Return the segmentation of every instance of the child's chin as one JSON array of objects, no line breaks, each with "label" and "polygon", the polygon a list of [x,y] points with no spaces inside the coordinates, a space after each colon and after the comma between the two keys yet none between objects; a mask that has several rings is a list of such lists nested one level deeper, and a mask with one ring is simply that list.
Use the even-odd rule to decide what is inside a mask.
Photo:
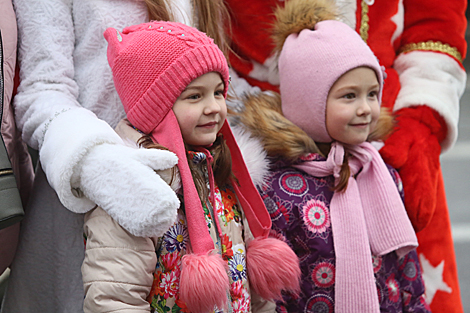
[{"label": "child's chin", "polygon": [[365,138],[352,138],[342,141],[340,141],[341,143],[351,145],[358,145],[365,142],[367,139],[367,137],[363,137]]},{"label": "child's chin", "polygon": [[198,138],[192,141],[186,143],[191,145],[194,146],[211,146],[214,142],[216,140],[216,136],[212,137],[202,138]]}]

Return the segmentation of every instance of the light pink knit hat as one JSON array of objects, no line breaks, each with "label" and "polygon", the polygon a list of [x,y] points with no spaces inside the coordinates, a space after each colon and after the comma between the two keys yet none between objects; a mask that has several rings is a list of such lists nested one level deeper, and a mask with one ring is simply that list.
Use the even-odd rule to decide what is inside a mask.
[{"label": "light pink knit hat", "polygon": [[288,36],[284,43],[279,58],[280,91],[282,103],[282,109],[284,116],[307,133],[314,141],[326,143],[333,141],[326,130],[326,102],[329,91],[335,82],[348,71],[361,66],[368,67],[375,71],[380,85],[379,102],[381,98],[383,83],[383,72],[376,57],[368,46],[352,28],[341,22],[333,20],[325,20],[315,24],[315,29],[305,29],[298,33],[294,33]]},{"label": "light pink knit hat", "polygon": [[[219,72],[225,85],[224,96],[226,96],[229,83],[228,65],[223,53],[211,39],[197,29],[178,23],[157,21],[124,28],[122,33],[112,28],[107,29],[104,35],[108,42],[108,60],[113,72],[114,83],[130,122],[137,128],[152,137],[158,143],[168,148],[179,157],[178,167],[182,180],[186,215],[192,253],[184,256],[179,288],[180,297],[192,312],[205,312],[213,310],[215,305],[221,309],[225,306],[229,284],[225,262],[218,253],[212,253],[215,248],[208,231],[201,203],[188,166],[184,144],[178,122],[172,110],[173,105],[183,90],[195,79],[208,72]],[[267,238],[271,225],[271,220],[262,200],[251,180],[239,148],[226,121],[220,131],[229,147],[232,158],[232,169],[240,184],[232,183],[252,233],[255,238],[247,247],[247,269],[250,280],[257,280],[253,289],[261,296],[268,299],[279,297],[282,289],[297,290],[300,271],[296,255],[285,243],[273,238]]]}]

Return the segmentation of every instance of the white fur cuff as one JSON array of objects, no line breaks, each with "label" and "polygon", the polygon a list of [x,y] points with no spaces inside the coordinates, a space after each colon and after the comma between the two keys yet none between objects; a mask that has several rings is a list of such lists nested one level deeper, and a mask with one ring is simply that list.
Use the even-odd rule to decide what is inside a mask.
[{"label": "white fur cuff", "polygon": [[413,52],[402,54],[396,59],[394,66],[400,76],[400,80],[401,88],[394,106],[395,111],[405,107],[420,105],[426,105],[437,111],[447,122],[448,130],[447,138],[441,143],[443,151],[447,150],[455,143],[457,136],[457,127],[459,116],[459,100],[465,90],[466,74],[457,61],[446,55],[434,52],[420,51],[413,51]]},{"label": "white fur cuff", "polygon": [[75,108],[62,112],[55,117],[48,125],[40,151],[40,160],[48,181],[57,194],[60,200],[64,206],[73,212],[80,213],[85,213],[94,207],[95,203],[84,197],[78,197],[74,196],[71,184],[71,179],[74,167],[92,147],[104,143],[123,143],[120,138],[107,123],[97,118],[95,114],[88,110],[83,108]]}]

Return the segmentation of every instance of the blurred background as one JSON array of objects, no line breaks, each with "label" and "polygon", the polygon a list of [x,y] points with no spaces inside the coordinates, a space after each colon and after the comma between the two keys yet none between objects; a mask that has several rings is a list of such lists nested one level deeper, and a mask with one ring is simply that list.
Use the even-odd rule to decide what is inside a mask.
[{"label": "blurred background", "polygon": [[[441,156],[441,161],[446,190],[447,199],[449,208],[454,240],[462,299],[465,312],[470,312],[470,81],[467,76],[467,83],[466,90],[461,100],[460,105],[459,136],[456,144],[452,149]],[[470,60],[467,53],[467,58],[463,63],[468,76],[470,73]],[[470,31],[468,25],[466,36],[467,42],[470,46]],[[467,7],[467,19],[470,20],[470,11]]]},{"label": "blurred background", "polygon": [[[466,90],[461,100],[460,105],[459,136],[456,144],[452,149],[441,156],[441,161],[452,227],[457,260],[461,292],[465,312],[470,312],[470,81],[467,77],[467,83]],[[463,62],[468,75],[470,72],[470,59],[468,59]],[[470,43],[470,32],[467,27],[467,43]],[[467,9],[467,18],[469,18],[469,14]]]},{"label": "blurred background", "polygon": [[[470,313],[470,79],[467,79],[466,89],[460,103],[459,137],[456,144],[452,149],[441,156],[441,162],[451,220],[459,277],[462,299],[465,312]],[[0,304],[6,284],[9,270],[4,273],[0,273]],[[467,52],[467,58],[463,63],[468,75],[470,72],[470,57]],[[468,26],[467,28],[466,39],[470,46],[470,31]],[[467,7],[467,19],[470,20],[470,11]],[[32,153],[36,160],[36,153]]]}]

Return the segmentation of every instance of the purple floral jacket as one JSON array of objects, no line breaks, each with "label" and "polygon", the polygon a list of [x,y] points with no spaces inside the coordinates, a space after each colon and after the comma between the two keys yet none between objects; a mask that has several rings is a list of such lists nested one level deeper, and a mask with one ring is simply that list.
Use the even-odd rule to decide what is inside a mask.
[{"label": "purple floral jacket", "polygon": [[[335,268],[335,256],[329,207],[333,194],[333,176],[321,178],[313,177],[297,169],[282,161],[278,161],[274,164],[265,185],[259,190],[272,219],[274,235],[284,239],[293,249],[299,257],[302,274],[301,281],[301,291],[299,295],[284,294],[284,301],[279,301],[277,305],[277,312],[320,312],[329,313],[334,312]],[[399,260],[394,252],[381,257],[373,256],[372,260],[381,312],[430,312],[424,298],[424,286],[416,251],[414,250]],[[390,172],[394,179],[403,198],[403,188],[398,174],[395,170],[390,168]],[[310,155],[318,159],[323,157],[317,155]]]}]

